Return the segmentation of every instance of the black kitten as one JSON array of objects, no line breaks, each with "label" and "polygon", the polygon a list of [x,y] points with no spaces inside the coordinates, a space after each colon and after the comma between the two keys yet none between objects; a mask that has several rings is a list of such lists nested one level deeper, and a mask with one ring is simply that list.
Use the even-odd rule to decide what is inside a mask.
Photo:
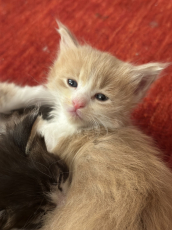
[{"label": "black kitten", "polygon": [[34,126],[39,118],[38,117],[38,112],[32,112],[27,115],[17,116],[19,115],[13,115],[11,119],[10,118],[4,119],[0,134],[0,230],[9,230],[13,228],[24,229],[37,229],[41,227],[44,214],[49,210],[53,210],[57,204],[52,201],[50,194],[54,191],[59,194],[59,199],[61,199],[60,195],[64,193],[62,187],[68,176],[68,167],[56,156],[47,152],[43,138],[34,133]]}]

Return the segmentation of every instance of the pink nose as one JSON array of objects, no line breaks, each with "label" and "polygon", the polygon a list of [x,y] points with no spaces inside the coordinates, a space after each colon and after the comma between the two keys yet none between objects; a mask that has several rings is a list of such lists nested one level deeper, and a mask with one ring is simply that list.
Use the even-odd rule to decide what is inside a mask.
[{"label": "pink nose", "polygon": [[85,102],[84,101],[72,100],[74,108],[75,108],[75,110],[85,107]]}]

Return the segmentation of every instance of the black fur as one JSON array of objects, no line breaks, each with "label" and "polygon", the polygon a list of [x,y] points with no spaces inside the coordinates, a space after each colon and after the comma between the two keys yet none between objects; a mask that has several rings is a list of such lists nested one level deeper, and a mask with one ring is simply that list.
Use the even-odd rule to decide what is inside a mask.
[{"label": "black fur", "polygon": [[7,130],[0,135],[0,230],[9,230],[14,228],[23,229],[37,229],[41,227],[42,223],[42,217],[46,212],[48,210],[52,210],[56,205],[52,203],[50,197],[48,196],[52,190],[62,190],[61,185],[68,177],[68,167],[56,156],[47,152],[43,137],[36,135],[29,149],[29,154],[26,154],[26,146],[34,123],[39,113],[33,112],[35,113],[30,113],[21,121],[17,124],[11,125],[6,125]]}]

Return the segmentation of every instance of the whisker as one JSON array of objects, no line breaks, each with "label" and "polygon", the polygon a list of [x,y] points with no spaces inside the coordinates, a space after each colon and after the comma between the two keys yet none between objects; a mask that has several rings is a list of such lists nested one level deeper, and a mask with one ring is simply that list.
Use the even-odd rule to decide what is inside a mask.
[{"label": "whisker", "polygon": [[41,165],[46,168],[49,172],[50,173],[49,169],[44,165],[42,163],[35,161],[34,162],[31,156],[31,159],[34,164],[36,169],[41,173],[45,175],[50,178],[51,178],[51,176],[43,172],[36,167],[35,163],[37,163]]},{"label": "whisker", "polygon": [[[28,226],[30,221],[34,218],[34,212],[33,215],[30,216],[23,227],[24,227],[24,228]],[[43,198],[40,205],[39,206],[36,210],[35,212],[40,208],[44,200],[44,198]]]}]

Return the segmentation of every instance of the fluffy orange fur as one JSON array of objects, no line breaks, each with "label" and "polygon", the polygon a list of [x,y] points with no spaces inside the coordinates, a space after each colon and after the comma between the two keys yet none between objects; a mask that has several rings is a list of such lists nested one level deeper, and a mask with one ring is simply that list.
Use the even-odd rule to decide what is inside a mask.
[{"label": "fluffy orange fur", "polygon": [[68,191],[65,205],[49,214],[45,223],[44,230],[74,230],[88,230],[127,230],[160,230],[164,229],[168,230],[172,229],[172,175],[170,171],[160,159],[158,150],[154,147],[151,139],[143,134],[132,126],[128,126],[115,130],[117,131],[107,133],[103,131],[97,136],[91,131],[69,137],[61,142],[54,152],[64,159],[70,167],[71,177],[71,184]]},{"label": "fluffy orange fur", "polygon": [[[160,152],[155,147],[151,139],[142,133],[135,127],[131,123],[129,116],[132,109],[143,97],[159,73],[166,65],[158,63],[153,63],[137,66],[132,65],[121,61],[107,53],[100,52],[87,45],[82,46],[78,42],[64,26],[60,25],[59,32],[61,36],[60,52],[49,74],[47,87],[52,91],[55,96],[58,91],[59,100],[63,108],[72,106],[72,98],[78,97],[80,101],[85,96],[88,102],[85,107],[79,110],[81,119],[71,116],[64,109],[64,113],[70,123],[77,127],[80,132],[61,139],[57,146],[53,152],[65,160],[69,166],[71,175],[70,180],[70,185],[66,199],[65,205],[51,213],[46,218],[45,225],[42,230],[109,230],[172,230],[172,173],[160,159]],[[100,92],[106,95],[110,99],[106,101],[97,101],[94,97],[95,94]],[[66,82],[71,78],[78,82],[78,89],[72,88]]]}]

